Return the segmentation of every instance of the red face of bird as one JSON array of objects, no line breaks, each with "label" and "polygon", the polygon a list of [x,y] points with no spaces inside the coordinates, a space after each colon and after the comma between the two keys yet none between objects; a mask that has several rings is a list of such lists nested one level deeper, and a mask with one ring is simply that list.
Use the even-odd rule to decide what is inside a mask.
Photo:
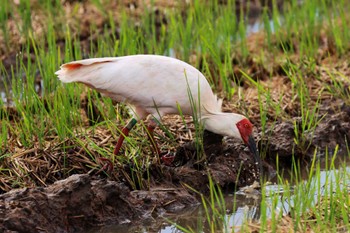
[{"label": "red face of bird", "polygon": [[252,135],[253,127],[253,125],[247,118],[240,120],[236,125],[244,142],[249,148],[249,149],[254,156],[255,160],[259,165],[260,169],[260,173],[262,170],[261,171],[262,167],[261,161],[258,150],[257,149],[255,141]]},{"label": "red face of bird", "polygon": [[236,125],[241,135],[242,139],[244,142],[244,143],[248,145],[249,137],[252,135],[253,127],[252,123],[247,119],[242,119],[244,120],[240,120]]}]

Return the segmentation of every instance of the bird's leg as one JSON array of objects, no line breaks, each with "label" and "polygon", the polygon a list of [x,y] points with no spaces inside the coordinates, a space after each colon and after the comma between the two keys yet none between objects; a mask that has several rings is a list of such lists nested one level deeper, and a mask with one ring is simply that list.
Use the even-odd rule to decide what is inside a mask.
[{"label": "bird's leg", "polygon": [[[121,135],[120,135],[115,148],[113,154],[116,155],[118,154],[123,142],[125,138],[126,135],[127,137],[130,131],[134,126],[137,122],[138,121],[134,118],[132,118],[128,123],[121,131],[122,131]],[[106,171],[109,175],[113,169],[113,164],[111,160],[107,158],[100,158],[100,161],[105,163],[104,164],[103,167],[96,173],[98,174],[102,171]]]},{"label": "bird's leg", "polygon": [[110,159],[101,157],[100,159],[99,157],[99,161],[101,162],[105,162],[104,163],[101,169],[97,171],[96,175],[102,172],[103,171],[104,171],[108,174],[109,174],[110,176],[113,169],[113,164],[111,160]]},{"label": "bird's leg", "polygon": [[126,135],[127,137],[130,131],[135,125],[137,122],[138,121],[134,118],[132,118],[128,123],[122,130],[122,132],[118,140],[115,148],[113,153],[115,154],[113,155],[117,155],[118,154],[123,142],[125,138]]},{"label": "bird's leg", "polygon": [[147,127],[148,134],[147,134],[149,139],[151,143],[151,144],[158,155],[159,157],[161,153],[159,148],[154,138],[154,129],[156,128],[157,124],[154,120],[150,120],[150,122]]},{"label": "bird's leg", "polygon": [[163,163],[168,166],[171,166],[174,160],[175,156],[170,154],[171,153],[166,154],[162,156],[161,155],[161,152],[158,145],[157,144],[154,137],[154,130],[157,125],[157,122],[153,119],[151,119],[149,125],[147,126],[148,136],[151,143],[154,149],[160,158]]},{"label": "bird's leg", "polygon": [[164,155],[161,157],[161,160],[164,164],[168,166],[172,166],[175,158],[175,155],[171,154],[172,153],[168,153]]}]

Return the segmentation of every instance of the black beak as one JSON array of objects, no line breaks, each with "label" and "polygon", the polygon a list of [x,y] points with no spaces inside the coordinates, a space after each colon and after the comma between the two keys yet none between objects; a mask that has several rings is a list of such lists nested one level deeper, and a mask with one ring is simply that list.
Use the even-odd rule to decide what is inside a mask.
[{"label": "black beak", "polygon": [[250,135],[248,141],[248,147],[251,152],[254,156],[255,161],[259,167],[259,171],[262,175],[263,170],[262,169],[262,164],[260,156],[256,146],[256,143],[252,135]]}]

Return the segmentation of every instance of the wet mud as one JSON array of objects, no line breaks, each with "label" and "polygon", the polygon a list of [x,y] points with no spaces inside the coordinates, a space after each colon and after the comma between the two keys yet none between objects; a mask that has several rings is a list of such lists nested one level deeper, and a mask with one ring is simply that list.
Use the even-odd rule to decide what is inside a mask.
[{"label": "wet mud", "polygon": [[[0,195],[0,228],[2,232],[72,232],[83,231],[93,227],[112,224],[140,224],[166,214],[175,213],[200,204],[198,193],[193,190],[206,194],[209,189],[208,173],[214,183],[218,185],[224,190],[232,192],[238,187],[249,185],[259,178],[259,173],[253,158],[248,149],[241,142],[219,136],[209,132],[204,132],[204,148],[207,158],[197,161],[197,149],[194,143],[187,143],[177,149],[174,166],[152,166],[149,171],[149,188],[145,190],[133,190],[126,182],[110,180],[110,178],[87,174],[71,176],[64,180],[59,181],[45,188],[28,188],[13,190],[4,194]],[[315,148],[320,148],[318,153],[321,158],[324,154],[327,147],[330,152],[339,144],[339,152],[346,149],[346,143],[350,138],[350,107],[344,104],[339,107],[340,111],[335,111],[325,108],[323,112],[324,116],[315,129],[313,133],[305,132],[304,136],[307,147],[303,148],[294,141],[295,134],[293,122],[278,122],[264,133],[269,134],[268,141],[259,138],[262,134],[256,135],[260,147],[265,147],[267,151],[264,163],[264,174],[270,175],[274,173],[274,160],[278,153],[280,163],[284,166],[291,163],[291,155],[295,152],[295,158],[304,161],[309,161],[313,157]],[[296,117],[295,121],[301,120]]]},{"label": "wet mud", "polygon": [[[266,150],[266,156],[265,161],[271,164],[275,164],[276,156],[278,156],[282,167],[290,167],[293,159],[299,160],[305,163],[311,162],[315,154],[315,150],[317,151],[316,156],[319,158],[324,158],[328,152],[328,156],[332,156],[336,148],[338,149],[337,154],[345,156],[350,138],[350,107],[344,103],[337,103],[324,106],[319,115],[315,119],[317,123],[313,129],[303,131],[299,126],[303,123],[301,117],[295,117],[288,121],[275,123],[276,124],[265,132],[263,133],[267,136],[259,141],[259,148]],[[299,140],[295,140],[297,133]]]},{"label": "wet mud", "polygon": [[84,175],[74,175],[64,180],[57,182],[46,188],[26,188],[11,191],[0,196],[0,226],[1,232],[74,232],[83,231],[95,226],[110,224],[114,224],[141,223],[148,220],[153,216],[167,212],[179,211],[186,207],[198,205],[198,201],[184,189],[171,187],[158,187],[147,191],[143,190],[132,191],[125,184],[107,179],[98,179],[86,174]]},{"label": "wet mud", "polygon": [[72,232],[83,231],[93,227],[112,224],[141,224],[155,217],[178,212],[200,204],[200,197],[191,188],[205,194],[209,191],[208,173],[210,174],[214,182],[222,187],[233,191],[234,187],[250,184],[259,177],[249,151],[238,142],[221,143],[222,137],[205,131],[204,140],[207,159],[198,162],[196,156],[197,150],[193,143],[186,144],[176,152],[176,166],[155,166],[150,168],[152,186],[147,190],[133,190],[125,183],[94,175],[73,175],[66,179],[57,182],[45,188],[28,188],[13,190],[0,196],[0,230],[7,232],[13,231],[22,232]]}]

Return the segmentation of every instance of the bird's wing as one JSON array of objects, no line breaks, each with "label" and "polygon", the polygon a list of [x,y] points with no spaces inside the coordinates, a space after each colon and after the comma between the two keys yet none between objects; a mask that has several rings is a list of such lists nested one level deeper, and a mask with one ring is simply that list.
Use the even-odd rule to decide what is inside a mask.
[{"label": "bird's wing", "polygon": [[[179,60],[167,57],[154,55],[136,55],[113,58],[99,58],[76,61],[62,65],[60,70],[56,72],[59,78],[63,82],[80,82],[85,84],[118,101],[125,101],[136,106],[141,107],[148,113],[153,114],[160,110],[160,115],[170,113],[177,113],[178,108],[177,104],[179,104],[184,114],[192,114],[190,103],[188,90],[191,89],[192,98],[195,100],[199,99],[199,92],[201,105],[205,105],[208,110],[217,111],[221,108],[220,103],[214,95],[205,77],[195,68],[186,63]],[[158,108],[156,112],[155,106]],[[200,91],[197,90],[200,86]]]}]

